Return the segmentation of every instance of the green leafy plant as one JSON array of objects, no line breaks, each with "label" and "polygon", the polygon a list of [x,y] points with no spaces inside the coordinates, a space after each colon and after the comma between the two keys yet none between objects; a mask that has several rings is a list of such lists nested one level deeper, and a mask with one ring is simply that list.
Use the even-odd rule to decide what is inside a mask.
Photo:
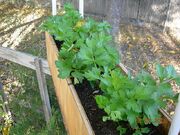
[{"label": "green leafy plant", "polygon": [[[116,122],[125,121],[129,123],[131,127],[135,130],[134,135],[140,135],[143,133],[147,133],[148,129],[143,127],[149,124],[156,126],[160,123],[160,116],[159,111],[158,113],[159,108],[165,107],[166,103],[166,99],[173,98],[174,95],[171,86],[170,82],[175,80],[179,85],[179,77],[176,72],[172,66],[162,67],[161,65],[157,65],[156,68],[157,74],[157,78],[155,79],[148,73],[144,71],[138,74],[134,78],[123,75],[117,68],[109,73],[111,74],[105,74],[101,79],[100,87],[105,94],[96,96],[96,101],[99,107],[105,111],[108,115],[103,117],[103,121],[112,120]],[[121,134],[125,133],[125,129],[120,126],[119,130]]]},{"label": "green leafy plant", "polygon": [[59,52],[59,58],[57,62],[56,60],[56,65],[59,71],[59,77],[62,78],[72,77],[81,82],[84,77],[91,81],[96,80],[100,74],[104,72],[104,67],[108,67],[109,69],[113,69],[119,62],[119,57],[118,53],[115,48],[110,45],[112,41],[112,37],[108,33],[110,27],[108,23],[104,22],[100,23],[88,18],[87,20],[83,19],[77,11],[68,3],[60,13],[62,15],[58,16],[51,17],[46,21],[42,25],[43,30],[48,31],[52,35],[54,35],[56,40],[62,41],[62,46]]},{"label": "green leafy plant", "polygon": [[[97,95],[95,98],[99,108],[103,109],[108,115],[103,117],[103,121],[111,120],[117,122],[123,121],[128,122],[134,131],[134,135],[139,135],[150,132],[146,125],[151,124],[157,126],[160,121],[160,117],[158,110],[166,105],[166,99],[171,98],[174,96],[172,91],[170,82],[175,80],[177,84],[180,84],[180,78],[172,66],[162,67],[161,65],[157,65],[156,69],[157,71],[157,75],[155,79],[148,73],[144,71],[141,72],[134,77],[123,75],[118,68],[117,70],[117,65],[119,62],[119,56],[117,50],[111,45],[112,41],[112,37],[109,35],[110,27],[108,23],[104,22],[99,23],[89,18],[83,19],[80,15],[70,4],[66,4],[63,10],[56,16],[50,17],[43,23],[42,28],[43,30],[48,32],[56,38],[54,39],[61,41],[61,46],[59,52],[59,56],[56,65],[59,71],[59,77],[64,79],[69,77],[74,78],[75,82],[80,82],[85,78],[92,83],[93,82],[99,82],[95,84],[103,91],[103,95]],[[126,127],[120,125],[116,128],[122,134],[126,133]]]}]

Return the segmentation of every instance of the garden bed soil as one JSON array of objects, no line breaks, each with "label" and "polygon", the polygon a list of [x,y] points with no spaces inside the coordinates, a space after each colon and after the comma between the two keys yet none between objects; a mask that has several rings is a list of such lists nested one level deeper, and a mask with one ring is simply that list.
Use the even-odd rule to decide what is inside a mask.
[{"label": "garden bed soil", "polygon": [[[96,103],[95,99],[95,95],[102,94],[102,93],[98,88],[94,88],[94,90],[86,79],[82,83],[78,84],[75,85],[75,88],[78,95],[86,113],[88,117],[92,127],[96,135],[119,135],[119,132],[115,129],[118,127],[118,123],[111,121],[103,122],[102,119],[103,116],[106,116],[106,114],[103,110],[99,109]],[[150,127],[149,125],[150,131],[147,135],[161,135],[161,134],[157,127],[150,125]],[[128,128],[126,135],[130,135],[133,134],[133,131],[126,122],[122,122],[121,126]],[[58,49],[59,51],[63,42],[64,41],[58,41],[54,39],[54,40]],[[52,37],[54,38],[54,36]]]},{"label": "garden bed soil", "polygon": [[[75,85],[75,88],[83,106],[87,115],[89,119],[93,129],[96,135],[119,135],[119,133],[116,129],[118,125],[119,124],[112,121],[103,122],[102,119],[102,117],[106,115],[106,114],[103,110],[99,109],[97,105],[94,97],[98,94],[102,94],[101,93],[98,89],[92,89],[90,84],[86,81],[82,81],[84,82],[81,84]],[[150,132],[146,135],[161,135],[161,134],[158,128],[151,125],[148,127],[150,128]],[[122,123],[121,125],[128,129],[126,135],[132,135],[133,133],[132,129],[131,129],[127,123],[123,122]]]}]

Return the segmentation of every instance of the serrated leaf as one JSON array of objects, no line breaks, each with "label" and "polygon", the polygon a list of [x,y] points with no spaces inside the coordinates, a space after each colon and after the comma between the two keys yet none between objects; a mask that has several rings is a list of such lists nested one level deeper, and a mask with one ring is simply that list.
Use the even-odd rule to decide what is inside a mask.
[{"label": "serrated leaf", "polygon": [[111,120],[116,121],[118,121],[122,119],[121,112],[119,111],[111,111],[110,115],[111,119]]},{"label": "serrated leaf", "polygon": [[94,63],[93,54],[92,49],[85,46],[83,46],[82,48],[81,46],[80,52],[79,50],[78,56],[82,62],[83,63],[87,65],[95,64]]},{"label": "serrated leaf", "polygon": [[96,103],[98,104],[99,108],[103,109],[104,108],[105,108],[108,102],[108,99],[105,97],[101,95],[96,95],[98,96],[95,96]]},{"label": "serrated leaf", "polygon": [[144,108],[144,113],[145,113],[150,122],[152,122],[153,125],[156,126],[159,124],[157,120],[159,118],[158,109],[159,109],[157,105],[156,107],[155,103],[154,105],[148,106],[149,105],[144,106],[143,110]]},{"label": "serrated leaf", "polygon": [[165,95],[167,96],[165,97],[169,96],[167,97],[173,97],[174,93],[173,92],[170,84],[168,83],[165,83],[161,84],[157,87],[158,89],[159,98],[161,95],[161,97]]},{"label": "serrated leaf", "polygon": [[159,78],[160,78],[161,82],[165,77],[166,76],[165,71],[163,67],[164,66],[162,66],[159,64],[157,64],[156,67],[156,73]]},{"label": "serrated leaf", "polygon": [[67,64],[66,66],[62,61],[56,61],[55,63],[58,69],[59,73],[59,77],[63,79],[64,79],[70,76],[71,70],[72,70],[71,67],[70,68]]},{"label": "serrated leaf", "polygon": [[137,118],[136,117],[136,112],[135,114],[132,110],[131,112],[127,112],[127,119],[130,124],[132,128],[136,128],[137,126],[137,121],[136,123]]},{"label": "serrated leaf", "polygon": [[133,100],[129,100],[126,102],[127,108],[127,109],[131,110],[131,109],[135,112],[136,112],[140,113],[141,111],[141,106],[137,104],[137,101]]},{"label": "serrated leaf", "polygon": [[176,77],[176,72],[173,66],[171,65],[169,65],[165,68],[167,73],[167,78],[172,78]]},{"label": "serrated leaf", "polygon": [[101,70],[99,68],[93,67],[92,70],[87,70],[89,71],[85,72],[84,77],[86,77],[89,81],[98,80],[100,79],[101,75]]},{"label": "serrated leaf", "polygon": [[150,74],[144,71],[143,71],[137,75],[134,79],[135,80],[139,82],[144,84],[145,85],[155,85],[156,83],[156,82]]}]

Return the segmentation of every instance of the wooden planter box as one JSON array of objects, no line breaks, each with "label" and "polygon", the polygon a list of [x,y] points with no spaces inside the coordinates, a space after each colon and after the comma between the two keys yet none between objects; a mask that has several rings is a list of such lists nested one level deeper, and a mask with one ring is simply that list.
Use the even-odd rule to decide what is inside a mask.
[{"label": "wooden planter box", "polygon": [[[55,88],[55,90],[58,101],[62,114],[64,122],[68,135],[95,135],[87,116],[82,105],[80,100],[72,83],[70,79],[62,79],[58,78],[58,71],[56,67],[55,62],[58,58],[58,50],[52,36],[47,33],[45,33],[46,39],[47,57],[51,73]],[[159,127],[160,131],[164,135],[166,135],[168,132],[171,120],[169,116],[164,110],[160,109],[161,114],[162,112],[163,118],[162,123]]]}]

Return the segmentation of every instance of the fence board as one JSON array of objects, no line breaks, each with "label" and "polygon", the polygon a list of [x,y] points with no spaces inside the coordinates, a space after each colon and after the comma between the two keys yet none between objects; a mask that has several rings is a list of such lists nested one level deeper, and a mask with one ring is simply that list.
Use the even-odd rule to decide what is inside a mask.
[{"label": "fence board", "polygon": [[[180,20],[180,0],[120,0],[122,4],[121,5],[121,20],[134,19],[141,20],[145,22],[152,23],[157,23],[157,24],[165,27],[167,26],[171,28],[180,28],[180,24],[179,26]],[[96,15],[103,17],[108,16],[108,12],[110,4],[113,1],[111,0],[86,0],[85,3],[85,13]],[[67,2],[71,2],[76,6],[74,7],[78,8],[78,0],[60,0],[62,4],[63,3]]]},{"label": "fence board", "polygon": [[[24,66],[35,70],[36,68],[34,61],[37,58],[39,58],[32,55],[24,53],[10,49],[2,47],[0,47],[0,57],[16,63]],[[43,72],[49,75],[50,75],[50,73],[48,63],[47,61],[41,58],[42,64],[42,68]]]},{"label": "fence board", "polygon": [[[160,25],[164,25],[165,21],[166,21],[166,17],[168,10],[169,0],[154,0],[152,1],[142,0],[140,7],[140,13],[143,14],[145,13],[146,15],[144,19],[145,22],[149,22],[152,23],[150,22],[156,23]],[[143,8],[146,10],[141,10]]]},{"label": "fence board", "polygon": [[[106,11],[108,7],[107,8],[107,4],[109,0],[87,0],[86,2],[85,0],[84,7],[85,13],[90,14],[102,16],[105,16],[106,15]],[[61,0],[61,3],[64,4],[67,2],[71,2],[76,8],[77,9],[78,9],[79,1],[80,0]]]},{"label": "fence board", "polygon": [[124,18],[137,18],[138,12],[138,8],[139,0],[122,0],[122,8],[121,12],[122,10],[121,17]]}]

